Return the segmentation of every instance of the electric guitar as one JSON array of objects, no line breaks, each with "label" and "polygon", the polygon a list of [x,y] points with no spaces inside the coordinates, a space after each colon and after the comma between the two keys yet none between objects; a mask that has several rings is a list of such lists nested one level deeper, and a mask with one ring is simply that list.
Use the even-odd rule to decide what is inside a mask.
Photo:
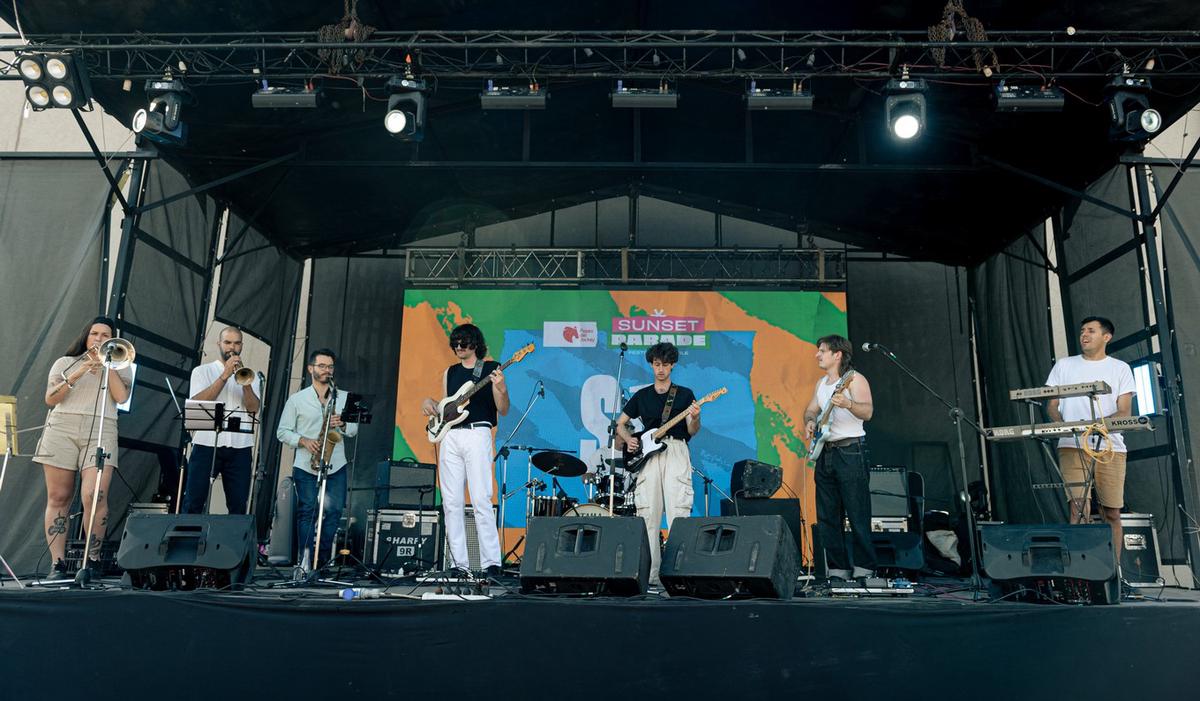
[{"label": "electric guitar", "polygon": [[[443,399],[437,404],[437,413],[429,419],[426,430],[428,441],[438,444],[452,428],[467,419],[469,411],[465,408],[472,396],[492,382],[492,378],[490,374],[476,382],[465,382],[454,394]],[[516,352],[511,358],[499,367],[501,371],[518,362],[534,350],[534,344],[530,343]]]},{"label": "electric guitar", "polygon": [[817,419],[812,441],[809,451],[809,458],[815,462],[821,453],[824,445],[828,438],[828,433],[832,419],[832,411],[835,407],[832,401],[832,396],[844,390],[855,374],[855,370],[849,370],[838,381],[828,402]]},{"label": "electric guitar", "polygon": [[[686,410],[670,419],[659,428],[646,430],[638,437],[639,443],[639,449],[635,451],[629,450],[627,445],[624,455],[624,469],[631,473],[639,471],[650,457],[666,448],[666,445],[661,442],[671,428],[684,419],[690,413]],[[723,387],[697,400],[697,404],[702,405],[715,399],[727,393],[727,389]]]}]

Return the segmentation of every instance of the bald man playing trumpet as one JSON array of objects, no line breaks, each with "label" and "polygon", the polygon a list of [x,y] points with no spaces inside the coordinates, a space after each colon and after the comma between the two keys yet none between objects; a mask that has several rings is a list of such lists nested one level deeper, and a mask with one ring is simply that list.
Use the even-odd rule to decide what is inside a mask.
[{"label": "bald man playing trumpet", "polygon": [[[196,514],[204,511],[211,483],[217,476],[221,476],[228,514],[246,514],[251,485],[253,433],[222,432],[218,437],[215,431],[196,431],[192,440],[193,447],[188,466],[182,512]],[[255,415],[260,407],[261,384],[255,373],[244,366],[241,361],[243,338],[241,331],[231,326],[221,330],[218,343],[220,359],[197,367],[191,372],[190,399],[221,402],[225,407],[225,414],[241,410]]]}]

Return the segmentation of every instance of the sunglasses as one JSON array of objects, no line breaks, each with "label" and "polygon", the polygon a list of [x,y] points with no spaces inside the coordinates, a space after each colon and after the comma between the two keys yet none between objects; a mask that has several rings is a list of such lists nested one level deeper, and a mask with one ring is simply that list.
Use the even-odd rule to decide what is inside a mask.
[{"label": "sunglasses", "polygon": [[475,347],[475,344],[469,342],[463,341],[451,341],[450,346],[451,350],[460,348],[465,349],[470,349]]}]

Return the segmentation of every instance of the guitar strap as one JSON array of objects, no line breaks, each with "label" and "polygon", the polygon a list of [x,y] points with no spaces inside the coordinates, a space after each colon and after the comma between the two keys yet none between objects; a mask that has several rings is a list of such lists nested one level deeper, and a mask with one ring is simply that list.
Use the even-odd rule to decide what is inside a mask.
[{"label": "guitar strap", "polygon": [[670,417],[673,404],[678,388],[676,385],[672,384],[668,392],[667,398],[660,422],[660,427],[667,422]]},{"label": "guitar strap", "polygon": [[481,378],[483,367],[486,361],[480,359],[476,364],[473,370],[472,375],[475,382],[478,382]]}]

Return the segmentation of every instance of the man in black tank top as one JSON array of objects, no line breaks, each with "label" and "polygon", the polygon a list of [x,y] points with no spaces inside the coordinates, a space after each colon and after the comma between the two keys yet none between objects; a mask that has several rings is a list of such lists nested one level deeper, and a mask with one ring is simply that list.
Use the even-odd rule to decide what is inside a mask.
[{"label": "man in black tank top", "polygon": [[[507,414],[510,404],[504,375],[498,362],[486,360],[487,346],[479,328],[471,324],[463,324],[452,330],[450,337],[450,347],[460,362],[449,367],[443,375],[443,396],[455,394],[464,385],[490,378],[490,385],[475,393],[466,405],[467,419],[449,430],[438,449],[439,477],[452,568],[466,570],[469,566],[465,525],[465,488],[469,488],[480,549],[480,566],[490,578],[501,575],[501,556],[498,530],[492,505],[493,489],[493,430],[497,424],[498,416]],[[427,397],[422,404],[422,412],[429,417],[437,414],[437,402]]]},{"label": "man in black tank top", "polygon": [[654,383],[636,392],[623,409],[616,423],[618,434],[632,450],[639,450],[639,438],[631,434],[628,423],[632,418],[641,418],[645,430],[656,429],[675,416],[686,412],[687,418],[672,427],[662,441],[666,448],[649,458],[637,474],[634,492],[634,499],[637,515],[644,519],[651,551],[650,583],[661,587],[659,576],[661,557],[659,537],[665,507],[668,529],[675,518],[690,516],[693,504],[693,490],[688,442],[700,429],[700,405],[696,403],[693,391],[671,382],[671,372],[679,357],[677,348],[671,343],[660,343],[646,350],[646,358],[654,372]]},{"label": "man in black tank top", "polygon": [[[827,425],[821,429],[829,434],[815,465],[816,503],[819,535],[825,554],[829,580],[863,579],[874,574],[875,554],[871,540],[871,505],[868,467],[866,461],[862,423],[873,416],[873,405],[870,388],[865,376],[855,372],[839,390],[835,386],[851,368],[852,347],[849,340],[837,334],[818,339],[817,364],[824,373],[804,414],[806,433],[811,448],[817,421],[827,406],[832,406]],[[843,520],[849,520],[853,545],[853,561],[848,557]],[[827,402],[821,402],[822,388],[830,395]]]}]

